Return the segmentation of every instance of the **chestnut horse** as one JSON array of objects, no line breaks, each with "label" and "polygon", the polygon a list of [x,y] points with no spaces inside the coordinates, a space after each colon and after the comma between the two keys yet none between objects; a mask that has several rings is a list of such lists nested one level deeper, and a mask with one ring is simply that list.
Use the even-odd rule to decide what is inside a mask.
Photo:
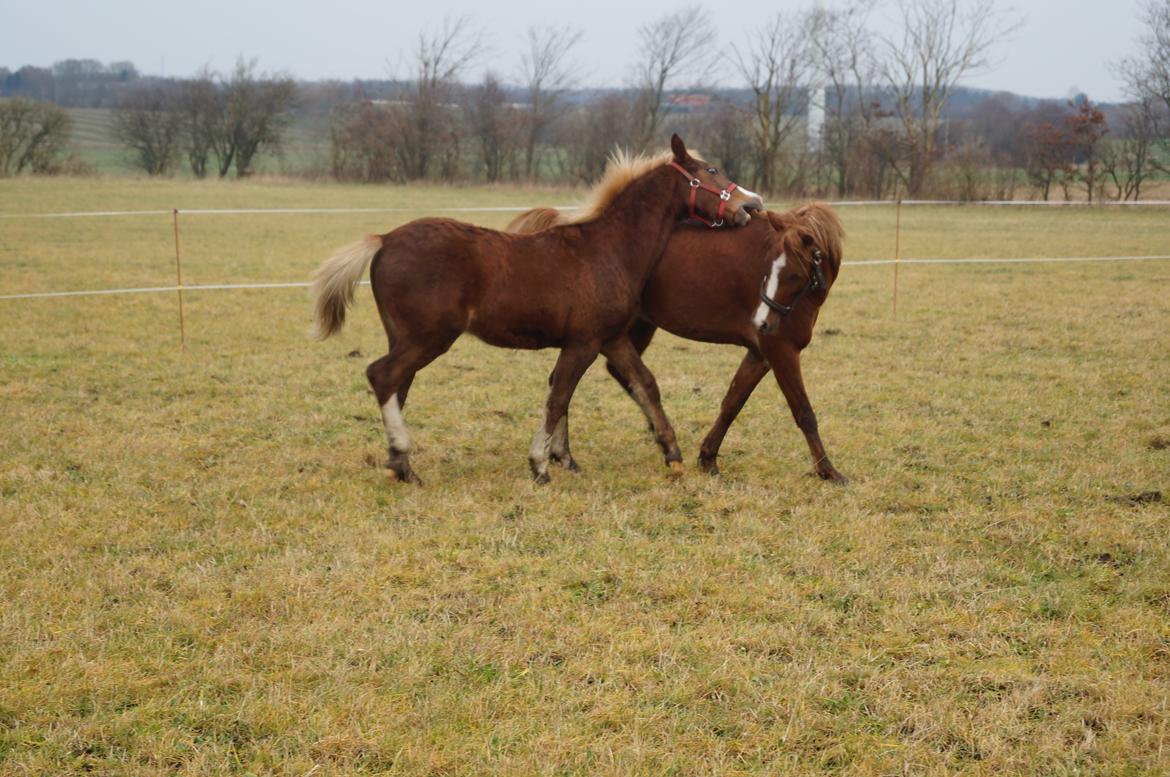
[{"label": "chestnut horse", "polygon": [[[705,472],[718,475],[717,456],[726,432],[764,375],[771,369],[808,444],[817,476],[843,484],[848,480],[831,463],[820,438],[815,415],[805,390],[800,367],[800,353],[809,343],[820,308],[838,274],[842,256],[843,227],[832,208],[814,202],[781,214],[769,212],[754,216],[745,229],[715,231],[686,226],[677,227],[643,292],[641,317],[628,334],[634,349],[642,354],[659,327],[681,337],[697,341],[739,345],[747,350],[722,403],[719,416],[700,446],[699,465]],[[520,233],[532,233],[571,220],[552,208],[538,208],[517,217],[506,229]],[[606,367],[649,417],[659,410],[632,384],[623,365],[611,360]]]},{"label": "chestnut horse", "polygon": [[370,263],[370,283],[390,345],[389,353],[370,364],[366,373],[381,409],[389,450],[387,473],[391,480],[420,482],[409,464],[410,437],[402,413],[416,373],[446,351],[466,331],[494,346],[524,349],[559,348],[543,418],[530,449],[529,461],[534,480],[547,483],[549,457],[570,465],[572,461],[556,441],[567,440],[566,411],[578,381],[600,352],[623,373],[634,392],[653,399],[652,425],[668,464],[678,468],[681,458],[672,428],[659,406],[657,385],[625,333],[634,322],[643,288],[665,248],[675,224],[695,215],[717,224],[725,218],[742,227],[763,204],[757,195],[739,188],[702,161],[691,157],[680,137],[674,135],[669,158],[659,160],[634,179],[618,169],[608,183],[606,200],[583,221],[529,235],[509,234],[448,219],[423,218],[340,249],[317,269],[312,286],[317,334],[322,340],[340,329],[364,268]]}]

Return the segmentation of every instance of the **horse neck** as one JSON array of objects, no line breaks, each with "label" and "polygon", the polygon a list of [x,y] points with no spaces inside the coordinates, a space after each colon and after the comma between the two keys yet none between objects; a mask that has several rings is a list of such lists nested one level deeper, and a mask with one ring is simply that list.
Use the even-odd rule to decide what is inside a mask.
[{"label": "horse neck", "polygon": [[663,254],[675,223],[683,217],[687,208],[678,195],[679,182],[683,179],[673,170],[664,166],[643,175],[624,188],[595,220],[581,225],[583,231],[620,236],[625,266],[633,277],[646,281]]}]

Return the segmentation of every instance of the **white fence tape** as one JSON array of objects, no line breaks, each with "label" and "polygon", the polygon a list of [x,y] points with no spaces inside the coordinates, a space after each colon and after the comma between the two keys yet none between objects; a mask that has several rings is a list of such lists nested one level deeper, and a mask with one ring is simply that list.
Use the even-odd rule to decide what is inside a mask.
[{"label": "white fence tape", "polygon": [[[261,215],[284,214],[399,214],[422,213],[507,213],[531,210],[535,206],[466,206],[460,207],[350,208],[264,208],[216,209],[178,209],[178,215]],[[1028,207],[1093,207],[1144,206],[1161,207],[1170,206],[1170,200],[1077,202],[1063,201],[1002,201],[902,200],[903,206],[957,206]],[[117,217],[171,215],[174,210],[120,210],[122,211],[0,213],[0,219],[44,219]],[[896,201],[880,200],[848,200],[827,202],[833,207],[874,206],[896,206]],[[555,205],[555,209],[565,211],[578,210],[578,205]]]},{"label": "white fence tape", "polygon": [[[535,206],[470,206],[433,208],[423,207],[397,208],[266,208],[210,209],[141,210],[74,212],[18,213],[0,213],[0,219],[48,219],[172,215],[175,211],[180,215],[262,215],[285,214],[313,214],[446,213],[465,213],[522,212],[530,210]],[[580,206],[570,205],[552,206],[559,210],[576,210]]]},{"label": "white fence tape", "polygon": [[[0,295],[0,300],[8,300],[152,293],[188,291],[306,288],[310,286],[310,282],[273,282],[268,283],[210,284],[160,286],[114,289],[19,293]],[[1066,257],[941,259],[937,258],[911,259],[875,259],[844,261],[843,266],[873,266],[898,264],[911,265],[1017,264],[1044,263],[1112,262],[1170,260],[1170,255],[1146,255],[1142,256]],[[369,281],[361,281],[361,285],[368,285]]]}]

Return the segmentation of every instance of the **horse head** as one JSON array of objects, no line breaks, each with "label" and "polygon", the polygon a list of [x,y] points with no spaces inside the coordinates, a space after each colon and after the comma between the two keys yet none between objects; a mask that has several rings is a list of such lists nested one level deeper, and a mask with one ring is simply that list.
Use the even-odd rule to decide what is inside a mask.
[{"label": "horse head", "polygon": [[784,213],[767,212],[767,217],[775,233],[775,259],[760,288],[761,305],[755,320],[761,334],[776,332],[781,320],[801,306],[815,314],[825,299],[840,270],[844,229],[836,213],[828,205],[813,202]]},{"label": "horse head", "polygon": [[673,157],[669,165],[687,177],[690,186],[689,203],[690,216],[712,227],[722,226],[726,221],[740,227],[747,224],[753,213],[763,211],[764,205],[759,195],[733,183],[713,165],[691,156],[681,138],[675,133],[670,140]]}]

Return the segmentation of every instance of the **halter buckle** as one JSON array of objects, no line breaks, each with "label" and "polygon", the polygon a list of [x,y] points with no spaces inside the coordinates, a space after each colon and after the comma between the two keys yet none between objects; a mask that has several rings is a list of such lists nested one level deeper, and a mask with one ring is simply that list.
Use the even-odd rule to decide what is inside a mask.
[{"label": "halter buckle", "polygon": [[691,189],[696,189],[700,187],[702,183],[698,178],[694,178],[689,181]]},{"label": "halter buckle", "polygon": [[730,200],[731,194],[728,190],[725,189],[720,191],[719,196],[722,201],[726,201]]}]

